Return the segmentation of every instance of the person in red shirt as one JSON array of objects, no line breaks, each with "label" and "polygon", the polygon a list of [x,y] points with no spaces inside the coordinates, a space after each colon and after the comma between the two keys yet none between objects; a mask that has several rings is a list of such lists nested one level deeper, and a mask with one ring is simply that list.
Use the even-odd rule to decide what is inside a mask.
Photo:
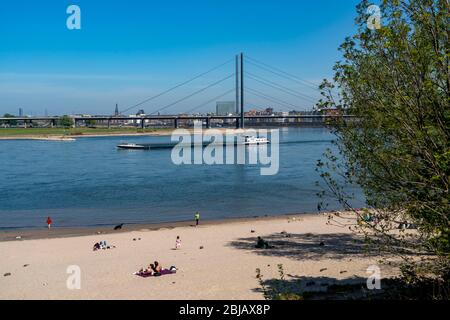
[{"label": "person in red shirt", "polygon": [[47,220],[48,229],[52,228],[51,227],[52,221],[51,217],[48,217]]}]

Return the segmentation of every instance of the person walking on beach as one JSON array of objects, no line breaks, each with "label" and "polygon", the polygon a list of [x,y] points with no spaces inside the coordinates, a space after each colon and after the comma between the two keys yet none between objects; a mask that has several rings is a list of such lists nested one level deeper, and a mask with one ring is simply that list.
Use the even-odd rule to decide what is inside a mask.
[{"label": "person walking on beach", "polygon": [[180,248],[181,246],[181,241],[180,236],[177,236],[176,240],[175,249],[176,250]]},{"label": "person walking on beach", "polygon": [[52,220],[51,217],[48,217],[46,223],[47,221],[48,229],[50,229],[52,224]]},{"label": "person walking on beach", "polygon": [[196,212],[194,216],[194,218],[196,222],[196,226],[200,225],[199,224],[200,216],[199,212]]}]

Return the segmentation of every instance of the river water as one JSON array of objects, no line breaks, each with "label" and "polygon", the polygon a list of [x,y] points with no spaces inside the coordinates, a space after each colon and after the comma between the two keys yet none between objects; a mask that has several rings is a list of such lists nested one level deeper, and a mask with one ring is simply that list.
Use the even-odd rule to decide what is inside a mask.
[{"label": "river water", "polygon": [[[261,176],[259,165],[174,165],[171,159],[171,150],[131,151],[117,150],[116,145],[125,142],[148,143],[169,141],[170,137],[104,137],[80,138],[73,142],[35,141],[28,140],[0,141],[0,229],[43,227],[47,216],[51,216],[56,227],[76,227],[110,225],[121,223],[149,223],[191,220],[196,211],[200,212],[203,219],[216,219],[309,212],[317,211],[318,198],[316,194],[321,190],[315,183],[321,179],[315,170],[317,159],[323,159],[323,152],[332,146],[333,135],[326,128],[290,128],[280,130],[279,159],[279,173],[272,176]],[[363,198],[358,188],[354,187],[351,191],[356,193],[355,206],[363,206]],[[328,209],[340,209],[339,205],[330,198]]]}]

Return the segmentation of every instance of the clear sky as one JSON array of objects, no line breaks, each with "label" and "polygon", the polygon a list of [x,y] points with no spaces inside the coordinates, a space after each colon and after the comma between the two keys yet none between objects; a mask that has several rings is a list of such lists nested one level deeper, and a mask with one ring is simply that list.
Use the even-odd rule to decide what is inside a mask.
[{"label": "clear sky", "polygon": [[[289,72],[314,83],[320,83],[321,79],[332,76],[332,67],[339,58],[338,47],[354,30],[355,7],[359,0],[293,0],[167,0],[163,1],[143,0],[38,0],[0,1],[0,115],[7,112],[17,114],[19,106],[29,115],[81,113],[100,114],[112,114],[117,102],[122,110],[177,84],[233,58],[237,53],[242,52],[247,56]],[[144,104],[141,108],[150,113],[233,73],[235,65],[229,64],[170,93]],[[231,78],[166,110],[162,113],[173,113],[187,111],[233,88],[235,81]],[[245,81],[250,88],[303,109],[312,108],[312,102],[264,85],[250,78]],[[298,83],[284,79],[248,63],[245,68],[250,73],[315,98],[316,92]],[[81,7],[81,30],[69,30],[66,25],[66,9],[71,3]],[[278,107],[278,103],[247,93],[248,108],[254,105],[261,107]],[[214,111],[215,102],[196,109],[200,112]],[[234,100],[232,92],[219,100]],[[137,108],[127,113],[135,113]]]}]

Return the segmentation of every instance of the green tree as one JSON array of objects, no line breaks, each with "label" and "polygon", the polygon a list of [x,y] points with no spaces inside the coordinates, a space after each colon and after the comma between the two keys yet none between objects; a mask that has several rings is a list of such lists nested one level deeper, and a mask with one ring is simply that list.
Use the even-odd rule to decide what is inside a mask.
[{"label": "green tree", "polygon": [[[4,122],[9,124],[13,126],[17,125],[17,121],[15,120],[9,120],[7,123],[6,121]],[[7,113],[5,113],[4,116],[4,118],[14,118],[15,116],[11,114]],[[0,124],[4,124],[3,122]]]},{"label": "green tree", "polygon": [[66,115],[65,115],[61,117],[59,121],[59,125],[66,128],[69,128],[73,126],[74,122],[72,118]]},{"label": "green tree", "polygon": [[[372,30],[367,27],[369,1],[363,1],[358,5],[356,23],[358,27],[356,34],[346,39],[341,46],[342,60],[336,63],[334,82],[325,81],[322,85],[323,97],[317,107],[339,107],[358,118],[353,121],[338,120],[334,128],[339,156],[328,150],[327,161],[318,161],[318,169],[328,187],[348,209],[353,209],[350,204],[351,195],[344,193],[345,183],[357,183],[363,188],[369,208],[374,208],[364,216],[359,211],[361,226],[358,231],[363,232],[378,248],[396,252],[405,258],[408,270],[423,270],[425,274],[432,274],[448,286],[449,282],[450,232],[450,74],[449,63],[450,59],[449,0],[384,0],[381,9],[381,28]],[[416,264],[408,258],[408,253],[424,253],[428,258]],[[416,232],[398,230],[399,224],[405,221],[418,227]]]},{"label": "green tree", "polygon": [[86,126],[91,128],[96,126],[97,122],[98,121],[92,120],[85,120],[85,122]]}]

